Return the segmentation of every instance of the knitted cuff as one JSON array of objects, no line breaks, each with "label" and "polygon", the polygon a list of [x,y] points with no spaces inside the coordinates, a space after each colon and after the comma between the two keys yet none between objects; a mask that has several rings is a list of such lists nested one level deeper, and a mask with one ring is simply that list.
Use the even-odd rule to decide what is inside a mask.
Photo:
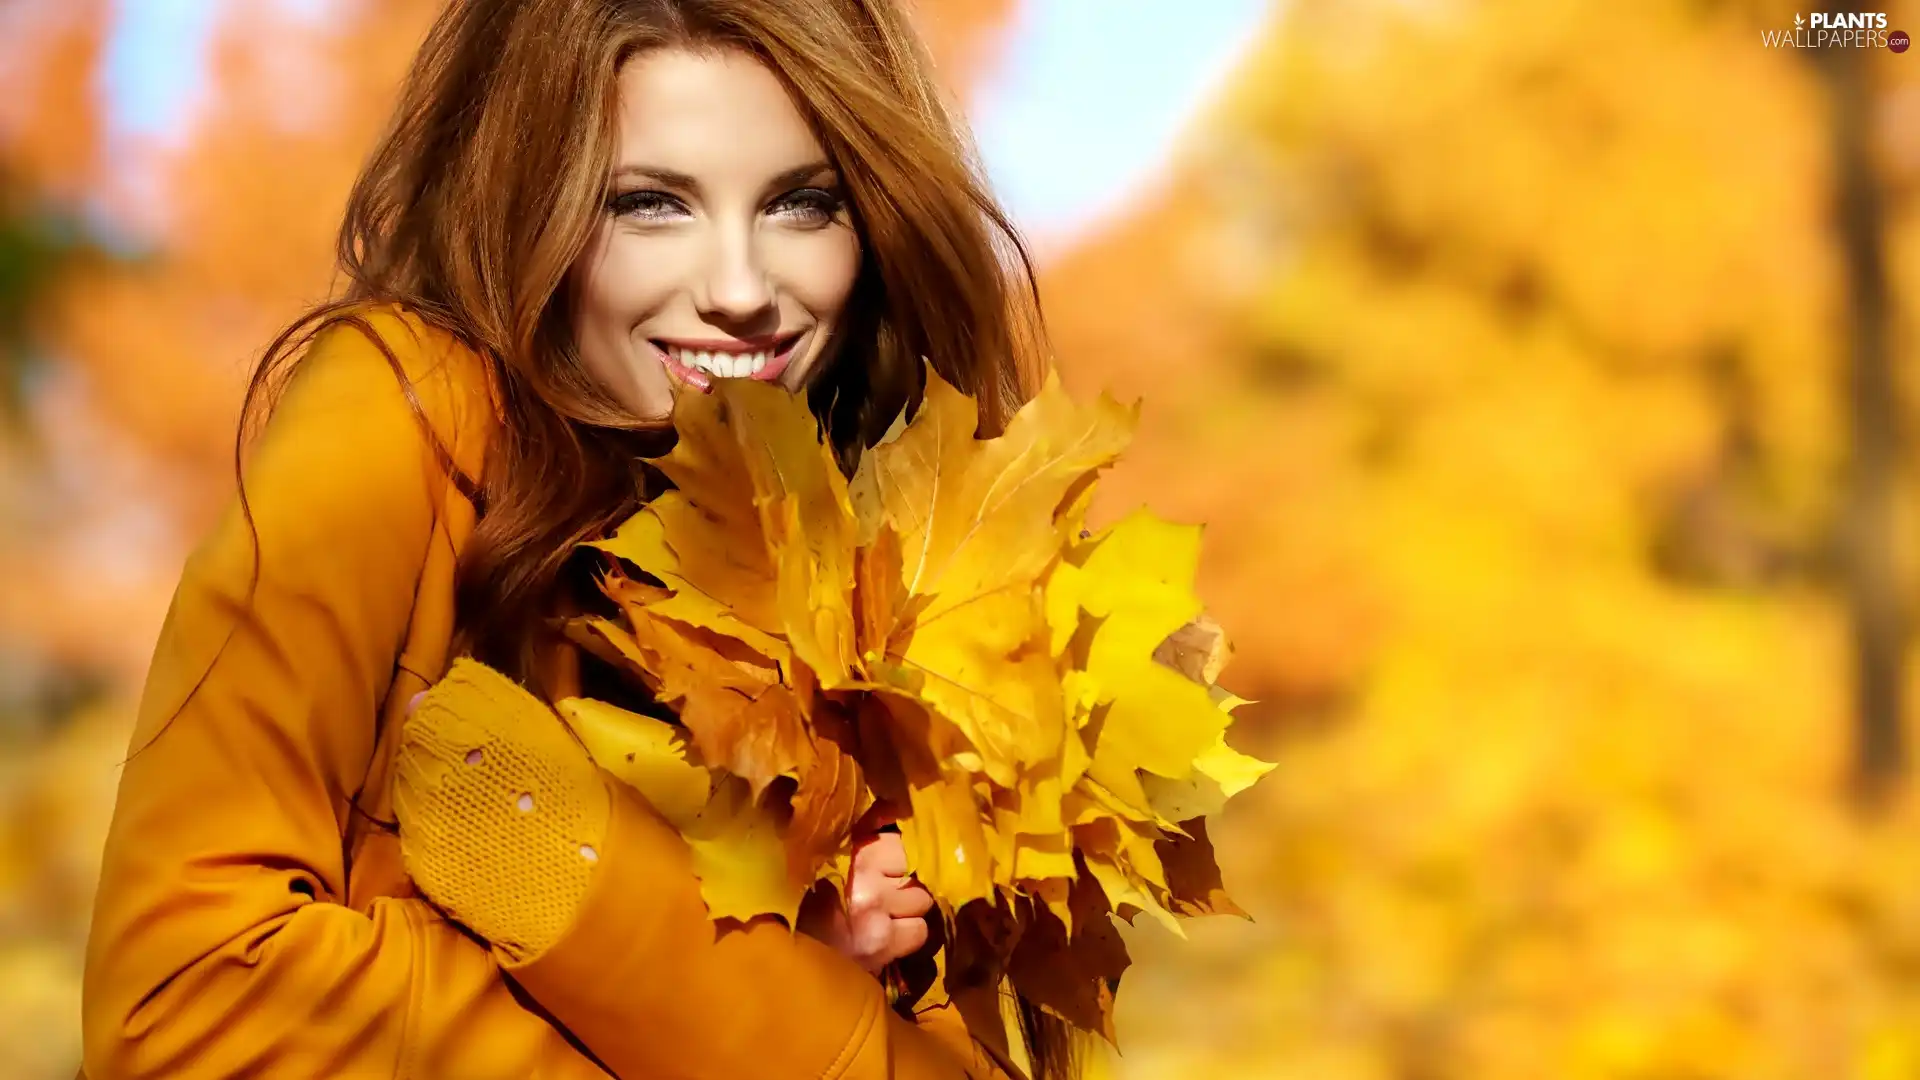
[{"label": "knitted cuff", "polygon": [[529,959],[556,941],[570,924],[587,890],[607,827],[610,800],[601,774],[558,717],[544,703],[501,674],[473,661],[461,660],[418,703],[406,722],[396,763],[394,804],[401,826],[402,853],[408,873],[425,896],[514,961]]}]

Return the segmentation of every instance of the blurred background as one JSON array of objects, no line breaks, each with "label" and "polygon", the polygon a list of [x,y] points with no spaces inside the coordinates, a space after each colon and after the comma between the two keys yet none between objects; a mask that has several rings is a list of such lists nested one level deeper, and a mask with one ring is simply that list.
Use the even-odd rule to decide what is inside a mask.
[{"label": "blurred background", "polygon": [[[1797,12],[1750,0],[919,0],[945,78],[973,115],[989,171],[1037,245],[1060,363],[1073,387],[1146,400],[1141,438],[1105,488],[1109,515],[1140,504],[1207,527],[1202,593],[1239,645],[1225,683],[1251,699],[1235,740],[1281,767],[1230,810],[1218,834],[1228,883],[1256,921],[1205,920],[1183,942],[1143,927],[1121,1001],[1116,1077],[1323,1080],[1920,1078],[1920,823],[1908,741],[1920,683],[1909,629],[1920,590],[1914,312],[1920,293],[1920,52],[1768,47]],[[185,553],[228,495],[233,421],[247,365],[281,324],[329,288],[329,245],[346,190],[436,0],[0,0],[0,1078],[67,1078],[77,1065],[79,965],[98,853],[143,670]]]}]

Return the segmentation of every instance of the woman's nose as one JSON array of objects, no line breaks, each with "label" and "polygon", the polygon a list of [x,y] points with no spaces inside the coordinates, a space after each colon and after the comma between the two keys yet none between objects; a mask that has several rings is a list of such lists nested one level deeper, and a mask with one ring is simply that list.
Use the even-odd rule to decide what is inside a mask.
[{"label": "woman's nose", "polygon": [[773,292],[764,266],[756,249],[755,238],[748,231],[734,232],[716,236],[699,301],[704,313],[715,318],[738,322],[750,320],[768,311],[773,306]]}]

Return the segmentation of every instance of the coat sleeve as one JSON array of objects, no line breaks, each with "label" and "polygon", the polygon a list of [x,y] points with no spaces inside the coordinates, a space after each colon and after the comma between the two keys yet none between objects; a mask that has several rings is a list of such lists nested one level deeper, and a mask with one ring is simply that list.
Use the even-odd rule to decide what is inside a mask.
[{"label": "coat sleeve", "polygon": [[420,900],[380,899],[366,913],[347,907],[343,836],[374,747],[376,730],[443,499],[458,497],[414,410],[416,402],[448,447],[485,416],[484,385],[454,375],[455,357],[390,314],[375,323],[410,377],[412,403],[385,355],[360,331],[341,326],[322,335],[300,366],[250,459],[244,488],[259,538],[256,581],[253,534],[236,503],[185,567],[152,663],[108,838],[87,953],[83,1005],[84,1063],[90,1080],[248,1076],[491,1078],[596,1075],[545,1018],[521,1006],[487,950]]},{"label": "coat sleeve", "polygon": [[425,348],[417,328],[382,315],[378,328],[408,371],[412,400],[371,338],[346,328],[317,341],[262,436],[244,483],[258,542],[236,504],[188,563],[156,649],[106,847],[87,954],[83,1007],[85,1074],[92,1080],[249,1076],[572,1080],[576,1077],[960,1080],[993,1075],[886,1009],[879,984],[823,946],[770,924],[718,935],[701,904],[684,843],[635,796],[617,795],[606,850],[582,909],[559,944],[514,970],[421,899],[379,899],[365,912],[347,907],[343,838],[383,714],[429,545],[444,542],[439,509],[458,496],[413,407],[417,402],[444,445],[462,447],[491,421],[483,386],[458,372],[458,350]]}]

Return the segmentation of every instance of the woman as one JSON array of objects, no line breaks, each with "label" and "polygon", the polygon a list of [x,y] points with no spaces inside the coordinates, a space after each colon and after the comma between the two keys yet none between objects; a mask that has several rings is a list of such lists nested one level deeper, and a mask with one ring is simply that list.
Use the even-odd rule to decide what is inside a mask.
[{"label": "woman", "polygon": [[[707,392],[717,378],[761,378],[808,395],[844,461],[871,445],[914,392],[921,357],[981,400],[990,426],[1008,417],[1036,365],[1030,276],[1005,221],[978,185],[893,0],[457,0],[428,35],[405,89],[396,122],[352,194],[340,248],[348,293],[298,322],[267,350],[242,416],[268,418],[244,464],[240,499],[188,564],[155,657],[107,848],[86,970],[85,1057],[92,1080],[168,1076],[541,1078],[997,1076],[1010,1066],[972,1041],[950,1007],[897,1016],[873,973],[921,945],[928,900],[907,878],[897,838],[871,840],[855,856],[852,915],[813,899],[798,935],[771,919],[718,932],[706,916],[682,841],[634,795],[594,768],[546,705],[594,678],[556,632],[557,617],[591,599],[575,550],[641,506],[647,481],[636,455],[655,446],[678,394]],[[1055,1026],[1023,1023],[1036,1073],[1063,1075]],[[441,679],[457,656],[474,655],[518,682],[463,664]]]}]

